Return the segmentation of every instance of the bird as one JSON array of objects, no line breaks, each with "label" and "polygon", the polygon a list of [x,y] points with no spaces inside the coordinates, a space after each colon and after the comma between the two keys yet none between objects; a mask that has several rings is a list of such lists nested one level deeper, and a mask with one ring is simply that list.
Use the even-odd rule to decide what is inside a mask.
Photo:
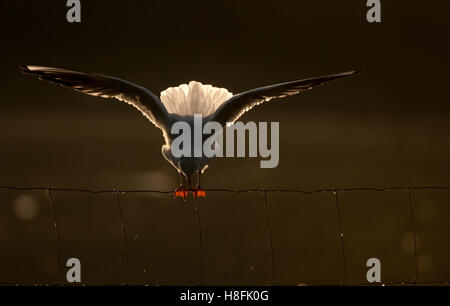
[{"label": "bird", "polygon": [[[100,74],[75,71],[59,68],[30,65],[19,66],[23,73],[33,75],[42,80],[57,84],[90,95],[105,98],[113,98],[125,102],[139,110],[150,122],[162,131],[165,142],[161,149],[163,157],[179,172],[180,185],[174,192],[174,197],[182,197],[185,201],[190,191],[194,197],[206,197],[206,192],[200,185],[200,177],[208,167],[211,158],[201,157],[176,157],[172,154],[171,145],[176,136],[171,133],[171,128],[174,123],[181,121],[187,122],[192,127],[194,114],[201,114],[204,123],[212,121],[218,122],[223,128],[233,123],[245,113],[256,106],[272,100],[305,92],[330,81],[351,76],[357,73],[357,69],[341,73],[325,75],[256,88],[234,95],[225,88],[220,88],[194,81],[174,87],[170,87],[160,93],[160,98],[146,88],[126,80]],[[191,183],[194,175],[198,175],[197,187],[191,188]],[[189,185],[186,189],[183,184],[183,176]]]}]

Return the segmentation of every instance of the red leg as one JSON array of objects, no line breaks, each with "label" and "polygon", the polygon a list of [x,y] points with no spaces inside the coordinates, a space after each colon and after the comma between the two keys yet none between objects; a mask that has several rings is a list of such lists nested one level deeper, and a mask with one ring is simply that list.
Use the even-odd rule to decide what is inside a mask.
[{"label": "red leg", "polygon": [[198,187],[197,186],[193,192],[195,198],[201,197],[205,198],[206,196],[206,191],[202,188],[199,186]]},{"label": "red leg", "polygon": [[181,186],[176,190],[175,190],[174,194],[174,198],[180,197],[183,198],[184,201],[186,201],[188,194],[188,190],[186,189],[182,186]]},{"label": "red leg", "polygon": [[185,189],[183,186],[182,182],[182,177],[181,173],[179,173],[180,177],[180,184],[179,188],[177,188],[174,192],[174,198],[180,197],[183,198],[184,201],[186,201],[188,195],[189,189]]},{"label": "red leg", "polygon": [[202,173],[198,172],[198,182],[197,187],[192,190],[194,198],[202,197],[205,198],[206,196],[206,191],[201,187],[200,186],[200,178],[201,174]]}]

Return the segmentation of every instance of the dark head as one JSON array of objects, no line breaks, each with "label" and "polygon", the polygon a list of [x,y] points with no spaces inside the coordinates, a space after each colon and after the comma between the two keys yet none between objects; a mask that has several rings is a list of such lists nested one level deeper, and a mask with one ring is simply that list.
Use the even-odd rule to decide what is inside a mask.
[{"label": "dark head", "polygon": [[185,176],[189,183],[191,182],[193,177],[200,172],[201,172],[201,158],[191,157],[182,157],[178,159],[178,168],[184,176]]},{"label": "dark head", "polygon": [[205,171],[208,166],[207,165],[209,159],[204,157],[183,157],[177,158],[173,156],[169,146],[162,146],[162,153],[165,158],[187,179],[188,183],[192,182],[194,176]]}]

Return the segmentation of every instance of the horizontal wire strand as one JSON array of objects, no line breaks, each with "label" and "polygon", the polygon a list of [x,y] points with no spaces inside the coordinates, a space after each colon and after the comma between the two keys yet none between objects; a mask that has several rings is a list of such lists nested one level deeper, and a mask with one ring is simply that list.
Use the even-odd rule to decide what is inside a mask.
[{"label": "horizontal wire strand", "polygon": [[[257,192],[261,193],[268,192],[278,192],[310,194],[329,192],[361,191],[369,191],[386,192],[400,190],[406,191],[413,190],[446,190],[450,191],[450,187],[442,186],[395,186],[391,187],[386,187],[382,188],[368,187],[338,188],[329,188],[313,190],[291,189],[233,189],[215,188],[205,189],[205,191],[214,192],[246,193]],[[0,189],[24,191],[37,190],[54,191],[82,192],[95,194],[106,193],[148,193],[171,194],[175,191],[172,190],[166,191],[162,190],[140,189],[135,190],[125,189],[124,190],[118,189],[98,189],[100,190],[77,188],[61,188],[51,187],[29,186],[0,186]]]},{"label": "horizontal wire strand", "polygon": [[[313,194],[329,192],[335,194],[338,192],[355,191],[368,191],[383,192],[396,191],[400,190],[409,192],[413,190],[445,190],[450,191],[450,187],[444,186],[394,186],[385,188],[367,187],[341,188],[329,188],[313,190],[289,189],[244,189],[240,190],[232,189],[216,188],[206,189],[206,191],[213,192],[244,193],[249,193],[254,192],[267,194],[268,193],[290,193]],[[35,186],[0,186],[0,190],[29,191],[46,191],[49,193],[53,191],[66,192],[79,192],[95,194],[114,193],[118,196],[120,192],[123,194],[130,193],[145,193],[168,194],[172,194],[174,191],[150,190],[130,190],[108,189],[100,189],[66,188],[47,187]],[[427,285],[450,285],[449,281],[422,281],[418,283],[416,279],[412,281],[375,283],[373,284],[367,283],[349,283],[345,282],[340,284],[328,283],[329,284],[315,283],[304,284],[314,286],[318,285],[333,286],[368,286],[376,285],[380,286],[384,285],[388,286],[397,285],[410,285],[414,286]],[[62,283],[56,283],[41,284],[25,283],[0,283],[0,286],[60,286]],[[80,284],[65,284],[63,285],[75,286]],[[89,286],[89,284],[83,283],[83,285]]]}]

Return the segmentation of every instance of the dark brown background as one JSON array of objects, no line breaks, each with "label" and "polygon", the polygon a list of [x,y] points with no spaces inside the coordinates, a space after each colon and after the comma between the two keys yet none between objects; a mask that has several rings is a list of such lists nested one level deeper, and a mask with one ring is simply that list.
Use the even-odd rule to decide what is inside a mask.
[{"label": "dark brown background", "polygon": [[[1,54],[2,59],[0,118],[0,185],[171,190],[177,186],[177,174],[161,155],[162,134],[134,109],[122,103],[83,95],[21,75],[17,67],[22,64],[49,65],[116,76],[145,86],[157,94],[168,87],[195,80],[226,88],[235,93],[259,86],[306,77],[362,68],[363,74],[330,84],[307,93],[263,105],[242,117],[244,121],[280,121],[280,165],[274,169],[260,169],[258,159],[220,159],[213,162],[204,176],[202,185],[207,188],[319,189],[323,188],[407,186],[450,186],[449,157],[450,152],[448,87],[449,47],[447,42],[449,1],[382,1],[382,24],[367,24],[365,1],[348,0],[344,1],[212,1],[203,3],[171,1],[82,1],[82,24],[67,24],[65,1],[4,1],[0,2]],[[167,196],[151,197],[135,194],[124,210],[131,240],[139,244],[130,255],[133,283],[196,283],[198,274],[198,237],[191,201],[186,205]],[[343,281],[334,199],[313,199],[280,194],[267,197],[273,222],[277,283],[334,283]],[[258,283],[271,279],[270,252],[260,244],[266,237],[262,194],[238,195],[215,192],[201,203],[205,240],[205,280],[211,283]],[[408,193],[383,193],[387,198],[371,192],[346,193],[342,199],[342,218],[346,241],[348,281],[364,282],[365,259],[378,256],[386,262],[385,281],[410,280],[414,272]],[[5,191],[2,195],[0,239],[4,256],[0,270],[1,282],[55,282],[56,260],[51,207],[45,194]],[[91,282],[117,283],[123,275],[123,253],[115,198],[60,193],[56,196],[64,260],[79,251],[83,260],[91,262]],[[419,271],[423,281],[449,281],[448,245],[450,204],[446,192],[427,193],[417,195],[416,219]],[[38,207],[38,213],[24,220],[21,208]],[[149,262],[161,269],[153,274],[141,272]],[[34,200],[20,204],[24,193],[33,195]],[[253,261],[257,267],[247,270]],[[27,240],[44,243],[36,245]]]}]

